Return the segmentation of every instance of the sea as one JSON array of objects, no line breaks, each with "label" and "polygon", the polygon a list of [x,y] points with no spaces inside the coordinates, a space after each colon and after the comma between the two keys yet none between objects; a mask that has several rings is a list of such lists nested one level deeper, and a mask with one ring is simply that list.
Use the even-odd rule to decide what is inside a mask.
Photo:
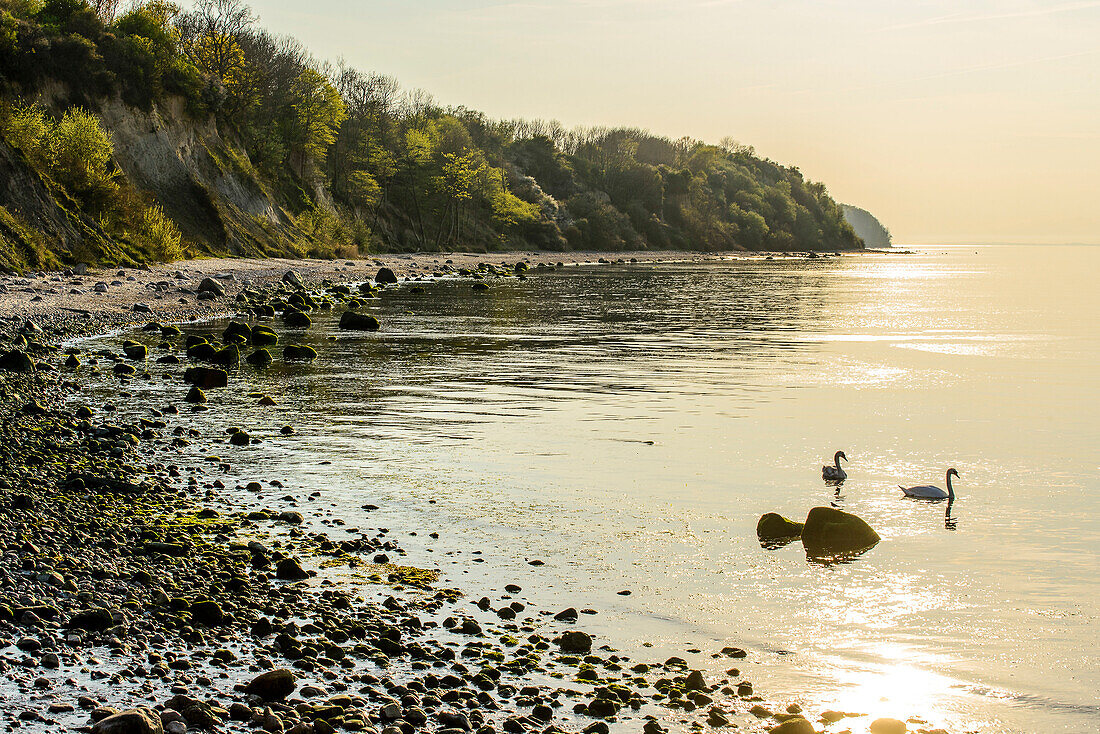
[{"label": "sea", "polygon": [[[581,621],[601,644],[653,661],[676,654],[715,677],[731,662],[711,655],[726,645],[748,650],[741,671],[772,704],[859,714],[826,729],[862,733],[878,715],[909,719],[911,729],[944,727],[948,732],[1080,734],[1100,729],[1100,246],[935,246],[904,253],[599,264],[532,270],[526,279],[493,280],[489,292],[474,292],[468,279],[448,277],[389,288],[367,308],[383,325],[375,334],[338,330],[338,314],[315,314],[313,327],[291,337],[318,350],[317,361],[241,370],[231,391],[211,391],[213,409],[191,419],[205,435],[224,435],[224,426],[242,426],[264,442],[245,448],[223,447],[241,481],[277,478],[291,491],[314,492],[314,516],[389,531],[407,552],[400,562],[441,570],[440,584],[457,586],[473,600],[517,583],[533,607],[592,609]],[[882,538],[861,555],[830,563],[807,555],[800,542],[765,548],[755,535],[758,518],[771,511],[800,521],[816,505],[860,515]],[[905,499],[898,485],[943,484],[948,467],[958,470],[953,504]],[[820,477],[838,449],[846,452],[847,481],[834,487]],[[183,400],[183,382],[158,381],[136,389],[160,391],[163,402]],[[183,324],[186,333],[218,335],[223,322]],[[271,394],[278,406],[259,410],[249,390]]]}]

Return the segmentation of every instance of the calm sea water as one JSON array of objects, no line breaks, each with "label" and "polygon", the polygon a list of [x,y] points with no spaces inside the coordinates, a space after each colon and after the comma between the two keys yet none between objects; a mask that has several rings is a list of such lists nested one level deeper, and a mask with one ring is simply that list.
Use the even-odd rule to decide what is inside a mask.
[{"label": "calm sea water", "polygon": [[[199,421],[243,424],[269,441],[234,454],[237,464],[321,494],[319,504],[351,524],[418,534],[401,538],[409,563],[438,567],[473,598],[516,582],[541,608],[592,607],[601,613],[584,621],[601,639],[654,660],[676,653],[712,671],[720,668],[707,654],[729,643],[752,650],[746,673],[772,701],[866,713],[832,728],[862,731],[874,715],[916,717],[954,732],[1092,732],[1100,730],[1100,457],[1100,328],[1098,322],[1100,247],[969,247],[932,249],[917,255],[570,268],[472,294],[468,282],[437,282],[421,295],[397,290],[372,305],[384,331],[350,336],[322,317],[303,338],[323,354],[313,366],[278,366],[255,376],[253,385],[274,395],[281,407],[260,413],[237,391]],[[862,516],[883,535],[881,544],[847,565],[809,563],[798,543],[773,551],[762,549],[753,532],[759,515],[772,510],[800,519],[813,506],[831,503]],[[950,525],[943,505],[903,500],[897,484],[941,483],[948,466],[960,472]],[[842,448],[851,460],[839,495],[820,480],[820,467]],[[285,421],[298,427],[296,437],[276,436]]]}]

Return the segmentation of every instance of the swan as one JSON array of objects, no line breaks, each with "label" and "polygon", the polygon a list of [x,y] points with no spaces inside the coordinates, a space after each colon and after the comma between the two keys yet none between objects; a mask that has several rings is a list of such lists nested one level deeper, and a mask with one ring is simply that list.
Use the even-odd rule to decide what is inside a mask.
[{"label": "swan", "polygon": [[946,477],[947,491],[935,486],[929,485],[923,485],[906,488],[899,485],[905,496],[914,498],[939,500],[948,498],[949,502],[954,502],[955,496],[952,486],[952,476],[959,477],[958,472],[953,467],[947,470]]},{"label": "swan", "polygon": [[848,460],[843,451],[837,451],[834,457],[834,466],[822,466],[822,478],[827,481],[832,480],[843,480],[847,477],[846,473],[840,466],[840,459]]}]

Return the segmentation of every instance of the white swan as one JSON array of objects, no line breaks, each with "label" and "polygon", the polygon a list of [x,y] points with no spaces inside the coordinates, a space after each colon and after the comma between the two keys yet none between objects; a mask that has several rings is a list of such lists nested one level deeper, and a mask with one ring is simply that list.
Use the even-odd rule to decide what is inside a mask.
[{"label": "white swan", "polygon": [[958,472],[953,468],[949,468],[946,474],[947,491],[935,486],[929,485],[923,485],[906,488],[899,485],[905,496],[922,499],[936,499],[934,500],[947,499],[953,503],[955,497],[952,486],[952,476],[959,477]]},{"label": "white swan", "polygon": [[848,460],[843,451],[837,451],[834,457],[834,466],[822,466],[822,476],[823,480],[830,481],[844,480],[847,476],[845,471],[840,466],[840,459]]}]

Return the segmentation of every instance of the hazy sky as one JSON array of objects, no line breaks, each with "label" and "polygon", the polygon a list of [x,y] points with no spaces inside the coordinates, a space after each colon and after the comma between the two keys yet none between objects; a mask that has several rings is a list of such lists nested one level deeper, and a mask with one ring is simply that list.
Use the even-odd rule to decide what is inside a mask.
[{"label": "hazy sky", "polygon": [[317,56],[394,75],[407,87],[424,87],[442,104],[464,104],[493,116],[557,119],[566,125],[632,125],[675,137],[687,135],[715,142],[727,134],[827,185],[835,198],[871,209],[894,233],[896,242],[1100,242],[1100,0],[370,0],[250,0],[264,26],[300,38]]}]

